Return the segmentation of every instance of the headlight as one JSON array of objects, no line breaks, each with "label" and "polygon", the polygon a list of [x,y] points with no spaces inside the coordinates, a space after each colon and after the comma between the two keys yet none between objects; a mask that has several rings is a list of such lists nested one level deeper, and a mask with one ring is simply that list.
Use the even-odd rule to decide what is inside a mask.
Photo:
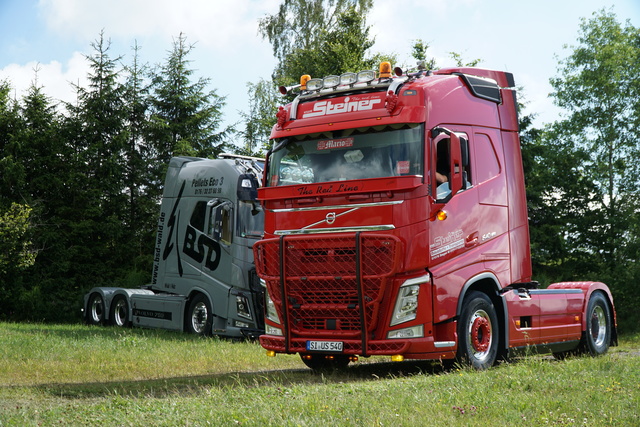
[{"label": "headlight", "polygon": [[236,295],[236,307],[238,316],[251,320],[252,320],[252,316],[250,310],[248,300],[245,296],[241,295]]},{"label": "headlight", "polygon": [[420,284],[414,284],[406,285],[401,286],[398,292],[395,306],[391,320],[390,326],[392,326],[415,319],[417,314],[418,298]]},{"label": "headlight", "polygon": [[266,308],[266,318],[275,323],[280,324],[280,322],[278,314],[274,303],[270,297],[268,290],[265,290]]}]

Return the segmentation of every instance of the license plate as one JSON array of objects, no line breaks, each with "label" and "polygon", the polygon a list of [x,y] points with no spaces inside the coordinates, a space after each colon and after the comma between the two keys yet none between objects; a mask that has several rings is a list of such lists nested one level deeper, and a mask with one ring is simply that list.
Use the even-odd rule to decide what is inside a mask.
[{"label": "license plate", "polygon": [[306,349],[309,351],[337,352],[343,352],[343,342],[331,341],[306,341]]}]

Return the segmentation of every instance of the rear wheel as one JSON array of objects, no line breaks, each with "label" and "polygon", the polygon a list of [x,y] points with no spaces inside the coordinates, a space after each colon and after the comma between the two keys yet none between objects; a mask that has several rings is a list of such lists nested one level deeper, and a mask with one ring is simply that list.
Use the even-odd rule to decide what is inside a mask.
[{"label": "rear wheel", "polygon": [[111,304],[110,315],[109,321],[111,325],[119,327],[126,327],[130,326],[129,317],[129,305],[127,299],[124,295],[118,295],[114,297]]},{"label": "rear wheel", "polygon": [[101,294],[97,293],[92,293],[88,299],[86,315],[86,320],[88,324],[95,325],[100,325],[104,324],[105,318],[105,305],[104,300]]},{"label": "rear wheel", "polygon": [[581,346],[581,350],[586,353],[588,352],[591,356],[597,356],[606,353],[610,345],[612,332],[612,319],[611,312],[606,297],[600,292],[594,292],[591,296],[587,305],[586,318],[586,329]]},{"label": "rear wheel", "polygon": [[348,355],[335,355],[313,354],[300,354],[302,360],[305,365],[311,369],[318,372],[325,371],[340,370],[345,368],[349,365],[350,360]]},{"label": "rear wheel", "polygon": [[480,370],[487,369],[495,363],[498,355],[499,335],[499,328],[495,308],[487,295],[474,291],[465,298],[461,315],[458,322],[458,360]]},{"label": "rear wheel", "polygon": [[186,329],[188,332],[200,335],[210,335],[212,331],[213,315],[211,306],[207,297],[202,294],[198,294],[191,300],[187,314],[186,321]]}]

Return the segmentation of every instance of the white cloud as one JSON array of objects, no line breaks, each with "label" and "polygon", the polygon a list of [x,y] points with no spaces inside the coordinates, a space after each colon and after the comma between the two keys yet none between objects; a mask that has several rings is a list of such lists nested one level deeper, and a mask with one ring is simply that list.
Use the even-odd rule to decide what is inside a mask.
[{"label": "white cloud", "polygon": [[23,64],[11,64],[0,70],[0,80],[8,80],[18,99],[26,95],[28,89],[34,82],[39,87],[44,87],[45,92],[55,103],[59,101],[74,102],[75,98],[75,90],[72,84],[87,86],[87,75],[90,69],[87,62],[81,53],[75,52],[65,64],[55,61],[44,64],[33,61]]},{"label": "white cloud", "polygon": [[254,0],[215,1],[207,0],[109,0],[40,0],[40,13],[50,30],[58,34],[82,40],[94,40],[100,30],[104,30],[106,36],[129,43],[138,38],[147,39],[154,38],[164,45],[182,32],[186,34],[188,39],[196,41],[201,45],[226,52],[251,46],[260,41],[257,32],[257,20],[266,14],[275,13],[279,0],[258,1]]}]

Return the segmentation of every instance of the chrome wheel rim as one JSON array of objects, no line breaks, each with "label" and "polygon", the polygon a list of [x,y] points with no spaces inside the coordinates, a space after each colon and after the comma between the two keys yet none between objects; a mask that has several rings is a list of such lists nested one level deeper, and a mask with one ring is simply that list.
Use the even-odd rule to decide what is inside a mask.
[{"label": "chrome wheel rim", "polygon": [[127,316],[126,309],[126,304],[124,300],[120,299],[121,300],[118,300],[115,306],[114,313],[114,320],[117,326],[124,326],[126,320],[125,320]]},{"label": "chrome wheel rim", "polygon": [[208,314],[207,305],[203,302],[199,302],[194,308],[192,313],[191,320],[193,330],[197,333],[200,334],[204,333],[206,325]]},{"label": "chrome wheel rim", "polygon": [[595,346],[599,347],[603,345],[605,341],[607,328],[606,319],[605,313],[603,308],[599,305],[594,308],[591,318],[591,335],[593,339]]},{"label": "chrome wheel rim", "polygon": [[95,323],[102,321],[104,313],[104,310],[103,303],[102,299],[98,297],[99,298],[94,298],[91,305],[91,311],[90,311],[92,319]]},{"label": "chrome wheel rim", "polygon": [[491,328],[491,321],[487,311],[479,309],[471,316],[468,327],[468,341],[470,344],[471,356],[476,360],[482,362],[489,356],[489,354],[493,340],[493,336]]}]

